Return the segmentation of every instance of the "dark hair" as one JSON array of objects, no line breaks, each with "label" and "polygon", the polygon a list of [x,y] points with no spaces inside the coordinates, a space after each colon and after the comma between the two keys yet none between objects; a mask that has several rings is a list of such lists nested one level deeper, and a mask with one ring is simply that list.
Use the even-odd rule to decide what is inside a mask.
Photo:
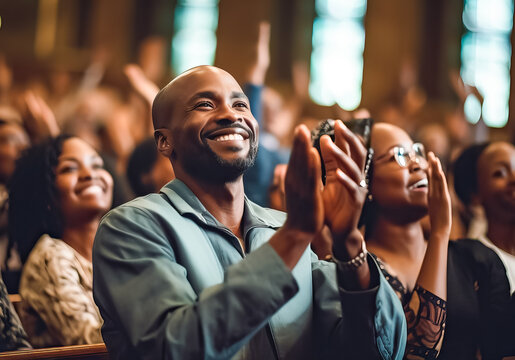
[{"label": "dark hair", "polygon": [[479,158],[482,153],[490,144],[489,141],[485,143],[475,144],[468,147],[464,150],[461,153],[455,161],[452,169],[454,176],[454,185],[455,191],[459,199],[467,206],[470,204],[472,197],[478,190],[478,170],[477,166]]},{"label": "dark hair", "polygon": [[130,156],[127,167],[127,177],[132,190],[136,196],[142,196],[154,192],[153,184],[143,183],[142,180],[143,175],[150,173],[157,160],[158,153],[154,138],[151,137],[138,144]]},{"label": "dark hair", "polygon": [[23,264],[37,241],[44,233],[56,238],[62,237],[62,228],[61,215],[58,204],[58,197],[55,182],[56,175],[55,171],[64,141],[72,137],[68,135],[61,135],[57,137],[49,139],[26,150],[17,162],[16,167],[9,184],[9,199],[8,222],[9,249],[16,243]]}]

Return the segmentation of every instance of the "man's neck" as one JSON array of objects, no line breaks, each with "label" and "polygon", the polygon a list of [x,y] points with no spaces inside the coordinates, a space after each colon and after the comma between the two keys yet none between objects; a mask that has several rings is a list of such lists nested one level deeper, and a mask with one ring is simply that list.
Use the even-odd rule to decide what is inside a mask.
[{"label": "man's neck", "polygon": [[176,174],[178,179],[185,183],[209,212],[212,215],[222,224],[226,226],[235,235],[242,240],[242,223],[244,208],[244,196],[243,175],[233,182],[215,184],[201,181],[185,174]]}]

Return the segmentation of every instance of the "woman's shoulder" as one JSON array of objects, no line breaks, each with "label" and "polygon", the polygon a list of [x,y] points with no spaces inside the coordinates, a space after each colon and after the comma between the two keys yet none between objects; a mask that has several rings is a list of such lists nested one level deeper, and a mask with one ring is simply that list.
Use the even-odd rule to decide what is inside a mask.
[{"label": "woman's shoulder", "polygon": [[47,269],[54,263],[60,263],[74,261],[75,257],[74,250],[62,240],[53,238],[46,234],[43,234],[38,240],[34,247],[31,251],[27,260],[23,267],[23,273],[32,272],[40,272],[43,268]]},{"label": "woman's shoulder", "polygon": [[38,257],[42,257],[50,259],[52,258],[64,256],[74,256],[74,250],[62,240],[54,238],[46,234],[44,234],[39,238],[29,256],[29,260],[34,254]]}]

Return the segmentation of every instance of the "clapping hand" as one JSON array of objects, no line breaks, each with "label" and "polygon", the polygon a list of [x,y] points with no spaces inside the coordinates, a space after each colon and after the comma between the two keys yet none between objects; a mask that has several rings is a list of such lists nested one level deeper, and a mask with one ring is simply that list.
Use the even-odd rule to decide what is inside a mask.
[{"label": "clapping hand", "polygon": [[285,198],[288,217],[284,227],[291,228],[314,237],[322,228],[324,221],[324,211],[322,195],[321,166],[320,157],[316,149],[312,147],[310,137],[309,131],[305,125],[301,125],[296,128],[294,142],[289,162],[285,179]]},{"label": "clapping hand", "polygon": [[326,171],[326,183],[322,195],[325,213],[325,221],[332,233],[334,239],[345,239],[352,231],[356,230],[361,212],[367,193],[365,182],[364,167],[367,150],[358,137],[351,132],[341,121],[337,120],[334,125],[335,139],[334,143],[327,134],[320,138],[320,146]]}]

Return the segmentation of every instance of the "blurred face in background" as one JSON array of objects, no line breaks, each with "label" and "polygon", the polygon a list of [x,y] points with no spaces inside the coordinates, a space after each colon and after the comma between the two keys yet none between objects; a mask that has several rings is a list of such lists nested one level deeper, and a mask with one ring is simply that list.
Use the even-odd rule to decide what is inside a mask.
[{"label": "blurred face in background", "polygon": [[0,123],[0,183],[6,183],[9,179],[14,171],[16,162],[22,151],[29,146],[29,139],[24,129],[19,125],[12,123]]},{"label": "blurred face in background", "polygon": [[495,142],[488,146],[483,152],[478,160],[478,192],[479,200],[482,204],[488,217],[506,221],[515,222],[515,148],[512,144],[504,142]]}]

